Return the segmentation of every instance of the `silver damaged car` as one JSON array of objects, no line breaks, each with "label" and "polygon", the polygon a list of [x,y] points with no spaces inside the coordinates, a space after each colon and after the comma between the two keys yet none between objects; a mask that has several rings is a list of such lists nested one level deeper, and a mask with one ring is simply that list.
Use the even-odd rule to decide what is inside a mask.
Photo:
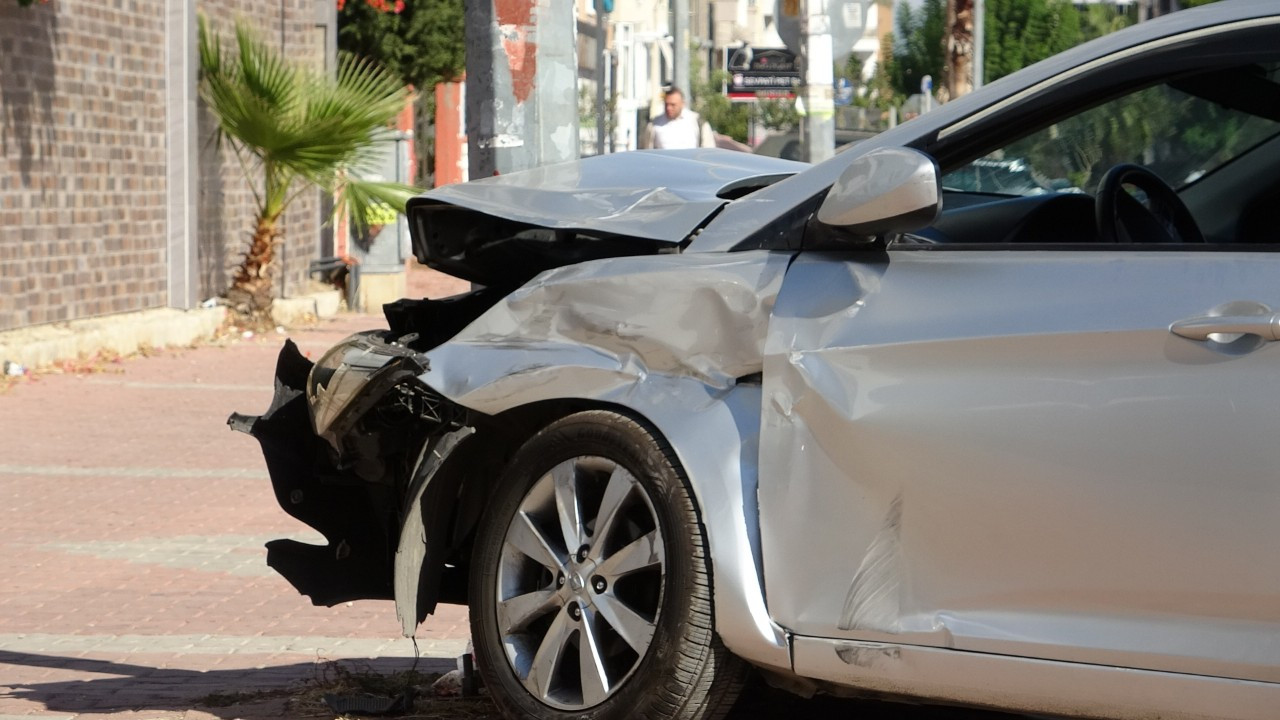
[{"label": "silver damaged car", "polygon": [[279,357],[276,400],[264,415],[230,420],[260,440],[281,507],[325,535],[326,547],[281,540],[269,544],[268,563],[317,604],[392,598],[407,636],[443,602],[469,605],[476,659],[488,690],[510,718],[712,718],[730,706],[748,671],[786,689],[1098,718],[1275,718],[1280,716],[1280,279],[1280,2],[1232,0],[1150,21],[1052,57],[815,165],[716,150],[622,153],[431,190],[409,204],[415,254],[423,263],[475,283],[474,293],[440,300],[402,300],[385,307],[389,329],[354,335],[312,364],[288,344]]}]

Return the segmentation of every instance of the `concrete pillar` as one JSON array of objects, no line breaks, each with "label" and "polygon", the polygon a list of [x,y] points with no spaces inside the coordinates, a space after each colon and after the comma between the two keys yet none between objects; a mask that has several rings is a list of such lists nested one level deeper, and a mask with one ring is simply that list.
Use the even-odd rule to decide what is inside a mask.
[{"label": "concrete pillar", "polygon": [[439,83],[435,89],[436,106],[435,127],[435,156],[434,183],[436,187],[454,183],[467,181],[466,149],[467,138],[463,132],[463,115],[462,108],[465,85],[461,82]]},{"label": "concrete pillar", "polygon": [[689,0],[672,0],[672,40],[673,70],[672,77],[674,87],[679,88],[686,98],[692,99],[690,83],[690,63]]},{"label": "concrete pillar", "polygon": [[171,0],[166,4],[165,27],[166,80],[165,100],[166,134],[166,231],[168,306],[181,309],[194,308],[199,302],[199,278],[197,222],[198,163],[197,124],[198,40],[195,0]]},{"label": "concrete pillar", "polygon": [[973,0],[973,41],[974,45],[973,62],[973,76],[972,85],[974,89],[981,88],[985,83],[985,0]]},{"label": "concrete pillar", "polygon": [[[337,14],[336,3],[331,0],[314,0],[314,18],[315,26],[320,35],[323,46],[324,68],[326,75],[336,78],[338,52],[337,41]],[[334,223],[330,222],[334,212],[334,198],[330,193],[319,192],[319,231],[317,257],[322,258],[334,257],[337,253]]]},{"label": "concrete pillar", "polygon": [[804,75],[803,100],[806,112],[803,133],[806,160],[815,164],[828,159],[834,155],[834,89],[832,40],[830,30],[830,17],[827,6],[827,0],[807,0],[806,5],[804,35]]},{"label": "concrete pillar", "polygon": [[477,0],[465,4],[466,40],[466,123],[469,175],[474,179],[578,158],[576,22],[574,3],[557,0]]}]

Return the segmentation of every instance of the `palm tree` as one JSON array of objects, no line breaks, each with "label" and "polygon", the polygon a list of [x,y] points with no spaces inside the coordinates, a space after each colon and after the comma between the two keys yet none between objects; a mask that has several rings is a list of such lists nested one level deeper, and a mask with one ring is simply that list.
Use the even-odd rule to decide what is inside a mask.
[{"label": "palm tree", "polygon": [[408,89],[391,74],[374,64],[347,54],[340,55],[336,78],[289,64],[263,42],[242,22],[236,28],[237,52],[224,52],[220,38],[209,30],[204,16],[199,20],[200,93],[217,120],[216,141],[230,146],[241,164],[254,195],[257,211],[252,239],[234,274],[227,296],[234,308],[259,318],[269,313],[273,295],[275,249],[282,235],[278,222],[283,212],[304,188],[317,187],[336,195],[335,217],[347,212],[359,232],[371,210],[385,204],[403,213],[405,201],[418,191],[400,183],[361,180],[360,175],[369,170],[380,145],[391,140],[389,125],[409,100]]}]

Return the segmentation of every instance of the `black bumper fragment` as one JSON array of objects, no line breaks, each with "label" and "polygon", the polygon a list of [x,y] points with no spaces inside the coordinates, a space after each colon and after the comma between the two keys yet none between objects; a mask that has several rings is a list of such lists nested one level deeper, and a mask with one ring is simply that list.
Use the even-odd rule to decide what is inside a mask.
[{"label": "black bumper fragment", "polygon": [[316,605],[330,606],[357,599],[393,599],[392,571],[394,544],[387,534],[388,524],[382,504],[375,501],[372,488],[353,473],[335,466],[328,444],[313,432],[305,395],[306,382],[313,363],[303,356],[292,341],[286,341],[277,363],[275,396],[269,409],[259,417],[234,414],[227,420],[231,428],[249,433],[260,442],[278,503],[287,513],[322,533],[328,544],[322,547],[285,539],[267,542],[267,563]]}]

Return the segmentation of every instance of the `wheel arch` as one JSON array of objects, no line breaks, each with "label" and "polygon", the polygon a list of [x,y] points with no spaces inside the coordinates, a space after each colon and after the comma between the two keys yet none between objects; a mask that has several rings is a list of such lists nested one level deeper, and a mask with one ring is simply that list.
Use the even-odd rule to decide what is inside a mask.
[{"label": "wheel arch", "polygon": [[[400,548],[395,558],[396,602],[406,637],[441,603],[468,605],[469,599],[466,580],[476,528],[491,491],[516,452],[533,436],[559,420],[584,411],[599,410],[610,411],[637,421],[662,439],[662,433],[652,421],[634,409],[616,403],[584,398],[562,398],[537,401],[485,417],[467,432],[459,434],[445,448],[431,440],[415,472],[402,522]],[[419,532],[426,542],[420,557],[407,547]],[[434,452],[448,455],[432,468],[430,455]]]},{"label": "wheel arch", "polygon": [[[588,410],[607,410],[637,421],[673,450],[675,464],[687,482],[708,541],[717,632],[729,650],[753,663],[789,672],[790,650],[786,632],[769,619],[764,599],[756,489],[761,394],[759,384],[745,381],[710,401],[691,405],[679,403],[642,406],[599,398],[560,398],[539,400],[484,417],[472,434],[432,473],[429,483],[420,483],[402,529],[401,551],[396,556],[397,606],[406,636],[441,602],[467,604],[466,578],[475,530],[489,492],[517,450],[540,430],[569,415]],[[405,536],[422,531],[428,547],[416,572],[405,554]],[[414,593],[400,592],[401,573],[412,573]],[[434,503],[423,502],[424,485],[442,488]],[[413,525],[412,506],[419,506],[421,529]],[[629,397],[654,397],[648,393],[637,393]]]}]

